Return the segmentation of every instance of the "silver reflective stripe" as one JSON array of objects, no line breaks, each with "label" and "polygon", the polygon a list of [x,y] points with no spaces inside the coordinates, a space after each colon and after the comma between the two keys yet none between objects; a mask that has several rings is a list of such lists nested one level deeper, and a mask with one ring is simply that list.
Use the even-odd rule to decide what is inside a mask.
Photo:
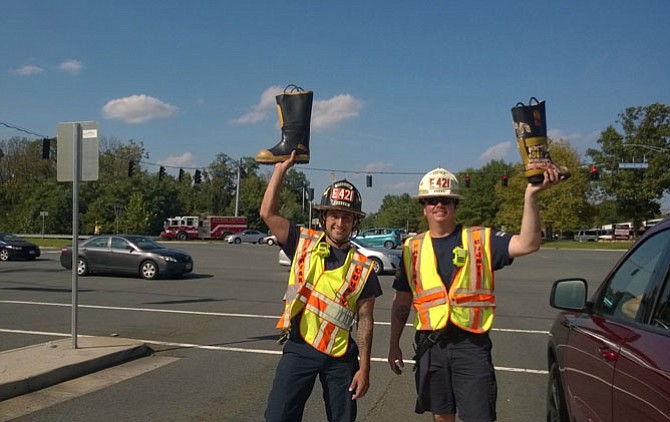
[{"label": "silver reflective stripe", "polygon": [[496,307],[496,305],[491,303],[492,302],[485,301],[479,302],[481,301],[461,302],[457,303],[453,301],[452,302],[452,306],[465,307],[483,307],[492,308]]},{"label": "silver reflective stripe", "polygon": [[455,293],[464,295],[469,294],[490,294],[493,292],[489,289],[481,289],[475,290],[467,288],[459,288],[461,289],[456,289]]},{"label": "silver reflective stripe", "polygon": [[417,298],[421,298],[425,296],[441,292],[443,287],[439,286],[424,291],[416,295]]},{"label": "silver reflective stripe", "polygon": [[447,298],[438,298],[438,299],[428,302],[425,303],[426,306],[432,307],[440,305],[447,303]]},{"label": "silver reflective stripe", "polygon": [[324,319],[344,329],[348,329],[353,325],[355,318],[355,313],[348,308],[342,306],[320,293],[318,292],[313,292],[313,296],[326,303],[326,307],[323,311],[307,303],[307,308]]}]

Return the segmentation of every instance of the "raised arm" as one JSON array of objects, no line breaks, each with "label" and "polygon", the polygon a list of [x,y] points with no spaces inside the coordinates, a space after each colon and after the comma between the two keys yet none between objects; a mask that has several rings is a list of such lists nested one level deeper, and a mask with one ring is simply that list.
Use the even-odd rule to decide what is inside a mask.
[{"label": "raised arm", "polygon": [[266,189],[260,209],[260,216],[264,221],[272,233],[276,236],[277,240],[281,245],[287,241],[290,222],[285,218],[279,214],[279,199],[283,180],[286,173],[293,165],[295,161],[295,151],[292,151],[290,159],[275,164],[273,173]]},{"label": "raised arm", "polygon": [[544,172],[544,181],[540,184],[536,185],[528,184],[524,197],[524,208],[521,225],[520,233],[512,237],[509,244],[509,256],[513,258],[529,254],[539,250],[541,243],[541,223],[537,201],[537,197],[540,192],[556,185],[563,179],[557,167],[552,165]]}]

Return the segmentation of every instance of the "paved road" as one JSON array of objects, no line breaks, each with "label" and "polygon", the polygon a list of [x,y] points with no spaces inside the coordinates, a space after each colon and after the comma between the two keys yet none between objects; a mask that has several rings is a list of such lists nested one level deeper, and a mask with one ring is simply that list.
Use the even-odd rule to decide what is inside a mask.
[{"label": "paved road", "polygon": [[[277,249],[269,246],[214,243],[174,243],[194,256],[196,266],[194,274],[179,280],[146,281],[139,278],[112,276],[92,276],[79,279],[79,335],[118,336],[146,341],[157,353],[132,367],[125,365],[108,370],[118,381],[104,386],[85,379],[30,399],[35,410],[15,421],[119,421],[163,420],[168,421],[260,421],[279,355],[274,327],[287,277],[287,270],[276,263]],[[582,275],[594,289],[623,252],[605,251],[565,251],[543,250],[532,256],[519,259],[511,266],[497,273],[498,307],[495,328],[492,334],[499,389],[498,407],[499,421],[532,422],[544,420],[545,394],[547,378],[545,364],[547,331],[556,312],[547,305],[552,281],[561,278]],[[71,274],[59,266],[57,253],[46,253],[36,262],[0,262],[0,351],[71,336]],[[428,415],[420,416],[413,414],[413,377],[410,367],[400,376],[393,375],[386,364],[393,276],[381,277],[384,294],[377,302],[371,390],[359,403],[359,421],[429,420]],[[318,381],[305,413],[305,421],[325,420]],[[411,330],[408,326],[403,337],[403,349],[407,358],[411,358]],[[8,400],[0,404],[0,421],[3,406],[21,406],[23,402]],[[136,368],[146,363],[145,372]]]}]

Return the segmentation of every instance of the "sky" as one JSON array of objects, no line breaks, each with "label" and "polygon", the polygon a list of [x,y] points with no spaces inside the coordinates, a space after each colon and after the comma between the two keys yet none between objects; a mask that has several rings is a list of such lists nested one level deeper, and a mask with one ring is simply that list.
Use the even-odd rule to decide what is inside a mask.
[{"label": "sky", "polygon": [[[304,172],[318,196],[332,180],[348,179],[362,192],[364,212],[376,212],[385,194],[416,194],[421,175],[439,166],[455,173],[470,167],[478,169],[494,159],[519,163],[510,108],[533,97],[546,102],[548,133],[551,138],[568,140],[581,154],[597,145],[599,134],[618,119],[626,108],[670,102],[670,4],[665,0],[468,1],[275,1],[180,1],[0,0],[0,124],[0,140],[15,136],[55,137],[60,122],[97,121],[103,138],[142,142],[149,156],[141,167],[156,174],[161,164],[172,174],[206,168],[221,152],[234,159],[255,156],[258,150],[273,147],[281,138],[274,97],[291,83],[315,92],[311,123],[311,163],[295,166]],[[372,175],[372,188],[365,187],[367,174]],[[263,165],[260,172],[270,174],[272,167]]]}]

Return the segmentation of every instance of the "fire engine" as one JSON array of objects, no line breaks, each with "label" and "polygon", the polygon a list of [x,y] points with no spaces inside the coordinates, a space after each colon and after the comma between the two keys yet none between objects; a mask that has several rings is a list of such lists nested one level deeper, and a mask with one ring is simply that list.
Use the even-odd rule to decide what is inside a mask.
[{"label": "fire engine", "polygon": [[239,232],[247,229],[247,217],[223,216],[208,216],[201,218],[197,216],[177,216],[166,219],[164,223],[164,229],[160,234],[160,238],[165,239],[176,239],[181,241],[189,239],[219,239],[223,240],[225,236]]}]

